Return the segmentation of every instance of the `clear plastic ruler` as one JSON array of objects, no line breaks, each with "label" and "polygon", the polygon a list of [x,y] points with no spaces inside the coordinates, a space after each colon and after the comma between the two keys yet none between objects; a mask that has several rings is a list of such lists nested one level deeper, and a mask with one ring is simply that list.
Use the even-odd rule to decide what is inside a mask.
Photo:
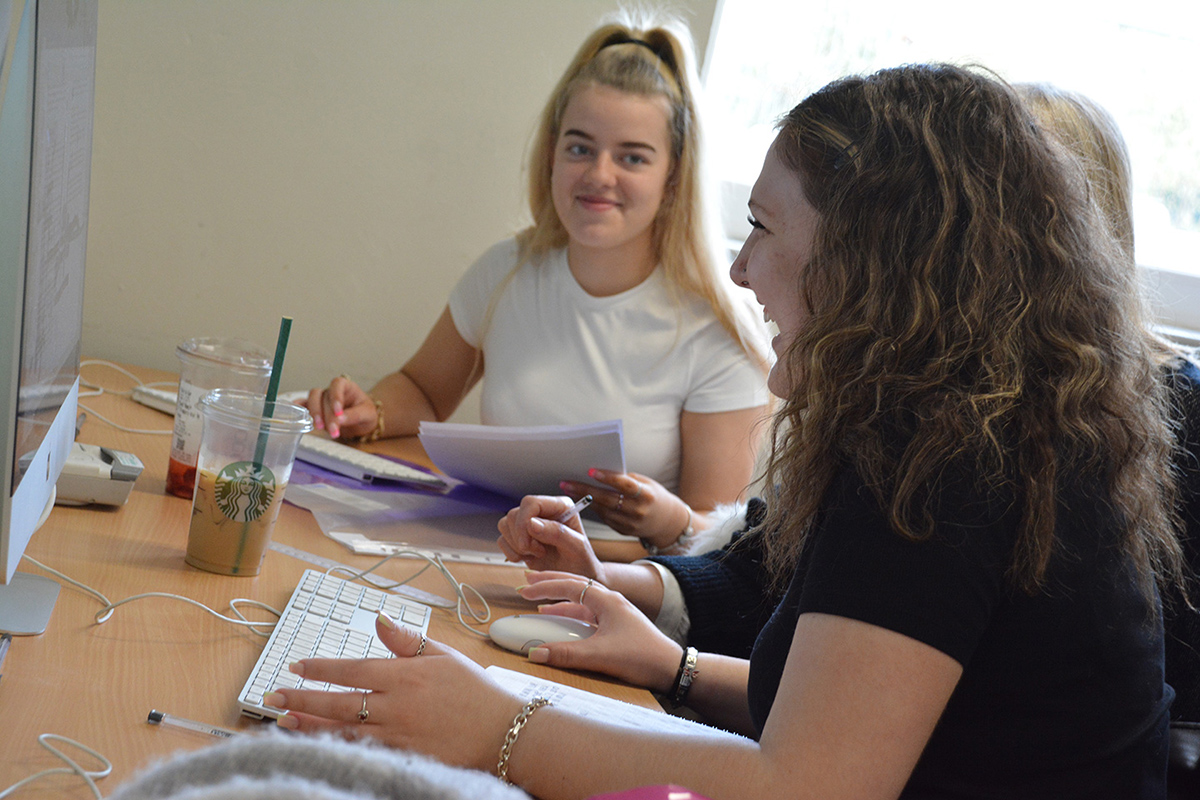
[{"label": "clear plastic ruler", "polygon": [[[336,567],[356,575],[360,569],[287,545],[272,541],[269,545],[269,549],[305,562],[326,570]],[[388,590],[426,604],[440,608],[454,607],[454,602],[438,595],[411,586],[401,585]]]}]

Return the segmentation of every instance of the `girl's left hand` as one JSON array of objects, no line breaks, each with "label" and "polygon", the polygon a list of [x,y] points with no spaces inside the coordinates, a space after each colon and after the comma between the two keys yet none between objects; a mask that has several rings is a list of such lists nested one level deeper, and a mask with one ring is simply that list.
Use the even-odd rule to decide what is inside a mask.
[{"label": "girl's left hand", "polygon": [[684,501],[651,478],[635,472],[617,472],[590,468],[588,475],[592,478],[610,487],[610,490],[600,489],[591,484],[569,481],[560,482],[560,489],[575,499],[590,493],[594,499],[591,509],[609,526],[620,533],[642,539],[662,549],[671,547],[692,523],[692,511]]},{"label": "girl's left hand", "polygon": [[306,679],[356,688],[356,692],[280,689],[266,696],[265,704],[287,712],[276,720],[279,727],[307,732],[331,731],[350,738],[369,737],[394,747],[419,751],[451,764],[490,771],[495,767],[498,743],[523,703],[490,681],[480,667],[455,650],[427,639],[421,651],[422,635],[381,615],[376,624],[377,637],[398,657],[390,659],[304,659],[290,666],[292,671]]},{"label": "girl's left hand", "polygon": [[528,584],[518,590],[526,600],[539,601],[539,613],[571,617],[595,624],[598,629],[592,636],[579,640],[543,644],[530,650],[529,660],[561,668],[599,672],[660,693],[666,693],[672,686],[682,654],[680,646],[664,634],[622,594],[593,581],[586,581],[573,574],[549,571],[527,573]]}]

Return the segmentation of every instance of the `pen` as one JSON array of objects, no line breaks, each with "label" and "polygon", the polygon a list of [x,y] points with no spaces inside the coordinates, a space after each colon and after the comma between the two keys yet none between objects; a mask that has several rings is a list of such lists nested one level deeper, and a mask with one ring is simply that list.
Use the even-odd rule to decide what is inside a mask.
[{"label": "pen", "polygon": [[0,668],[2,666],[12,640],[12,634],[6,633],[0,636]]},{"label": "pen", "polygon": [[158,724],[176,727],[221,738],[232,738],[238,735],[237,732],[184,718],[167,714],[156,710],[150,710],[147,720],[148,724]]},{"label": "pen", "polygon": [[555,521],[561,524],[567,523],[573,516],[577,515],[589,505],[590,505],[593,499],[592,495],[588,494],[575,503],[573,506],[557,517]]}]

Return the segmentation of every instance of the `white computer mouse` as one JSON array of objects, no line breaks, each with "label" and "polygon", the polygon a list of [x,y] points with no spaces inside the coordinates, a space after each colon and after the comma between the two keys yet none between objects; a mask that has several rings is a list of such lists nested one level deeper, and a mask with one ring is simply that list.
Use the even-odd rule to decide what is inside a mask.
[{"label": "white computer mouse", "polygon": [[492,640],[502,647],[525,655],[533,647],[548,643],[580,640],[589,637],[597,630],[596,626],[577,619],[561,616],[545,614],[518,614],[497,619],[489,628],[489,634]]}]

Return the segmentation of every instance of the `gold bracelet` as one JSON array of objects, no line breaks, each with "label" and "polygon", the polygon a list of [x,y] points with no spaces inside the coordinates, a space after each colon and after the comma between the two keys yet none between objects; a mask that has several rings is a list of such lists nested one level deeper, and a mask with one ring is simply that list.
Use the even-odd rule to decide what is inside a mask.
[{"label": "gold bracelet", "polygon": [[384,429],[384,419],[383,404],[377,399],[372,398],[377,412],[377,419],[375,427],[370,433],[359,436],[356,440],[359,444],[374,442],[380,438]]},{"label": "gold bracelet", "polygon": [[536,697],[527,703],[516,716],[507,732],[502,746],[500,750],[496,771],[497,777],[506,784],[511,785],[507,777],[508,764],[512,748],[516,741],[520,731],[536,711],[544,706],[551,705],[550,700],[544,697]]}]

